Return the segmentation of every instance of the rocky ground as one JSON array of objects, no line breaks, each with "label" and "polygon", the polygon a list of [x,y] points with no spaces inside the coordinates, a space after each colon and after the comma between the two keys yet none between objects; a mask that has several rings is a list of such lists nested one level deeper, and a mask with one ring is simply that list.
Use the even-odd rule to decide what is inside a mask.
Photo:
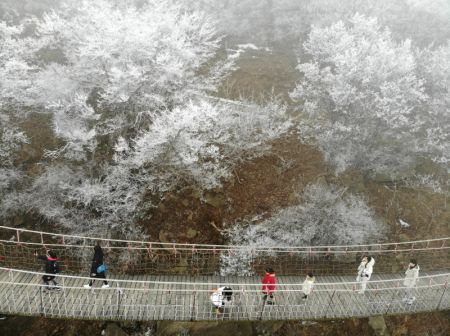
[{"label": "rocky ground", "polygon": [[35,336],[94,336],[99,335],[110,336],[244,336],[347,336],[359,335],[364,336],[448,336],[450,332],[450,312],[442,312],[383,317],[379,316],[370,318],[320,321],[301,321],[237,322],[170,322],[165,321],[144,323],[130,322],[126,323],[51,319],[22,317],[9,317],[5,320],[0,322],[0,335]]}]

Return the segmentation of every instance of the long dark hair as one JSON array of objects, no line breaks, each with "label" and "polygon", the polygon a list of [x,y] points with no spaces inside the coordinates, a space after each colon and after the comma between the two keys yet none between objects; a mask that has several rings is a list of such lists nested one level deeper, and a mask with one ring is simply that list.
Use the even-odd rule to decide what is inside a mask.
[{"label": "long dark hair", "polygon": [[104,257],[103,251],[100,245],[98,244],[97,243],[94,247],[94,260],[101,262],[103,261],[103,257]]},{"label": "long dark hair", "polygon": [[370,262],[372,259],[372,257],[368,255],[363,255],[362,259],[367,258],[367,262]]},{"label": "long dark hair", "polygon": [[265,270],[266,273],[270,274],[274,274],[275,272],[273,268],[271,267],[267,267]]},{"label": "long dark hair", "polygon": [[231,301],[231,299],[233,292],[231,288],[229,287],[224,287],[223,291],[222,292],[223,297],[228,301]]}]

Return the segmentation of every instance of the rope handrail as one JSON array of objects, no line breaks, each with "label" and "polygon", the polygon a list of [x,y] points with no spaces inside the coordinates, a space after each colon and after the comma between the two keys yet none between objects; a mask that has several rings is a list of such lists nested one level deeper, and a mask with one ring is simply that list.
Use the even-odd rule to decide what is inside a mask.
[{"label": "rope handrail", "polygon": [[[240,249],[245,250],[249,250],[257,252],[265,252],[269,253],[274,252],[282,252],[289,253],[291,252],[307,254],[311,253],[311,247],[306,247],[301,250],[294,250],[291,248],[255,248],[246,246],[226,245],[216,245],[221,246],[213,249],[199,247],[195,244],[192,244],[196,252],[203,251],[210,251],[214,250],[218,252],[238,250]],[[40,243],[19,241],[21,242],[0,239],[0,243],[17,244],[35,246],[56,247],[71,247],[78,248],[76,247],[93,248],[95,245],[76,245],[64,243],[65,244],[57,243]],[[369,251],[368,249],[352,250],[331,250],[328,248],[320,250],[314,250],[314,254],[328,254],[332,252],[336,254],[359,253],[365,253]],[[152,244],[151,250],[160,251],[174,250],[174,244],[164,244],[156,242],[150,242],[146,244]],[[108,246],[107,248],[111,250],[118,250],[122,249],[135,250],[148,250],[150,247],[134,246]],[[369,250],[374,253],[379,251],[385,253],[394,252],[398,253],[411,251],[411,248],[398,248],[394,249],[389,249]],[[416,247],[412,250],[416,251],[445,250],[450,249],[450,244],[449,246],[430,247],[418,248]],[[190,247],[176,247],[175,249],[179,251],[192,251],[193,247],[189,246]],[[153,245],[159,245],[160,244],[167,246],[165,247],[157,247]],[[374,247],[378,247],[380,245],[375,243]],[[418,242],[411,242],[412,245]],[[373,245],[365,245],[369,247]]]},{"label": "rope handrail", "polygon": [[[223,281],[217,282],[191,282],[169,281],[139,280],[108,278],[108,282],[131,284],[166,284],[192,286],[206,286],[210,287],[218,283],[226,284],[227,286],[244,287],[260,287],[262,283],[235,283]],[[450,278],[450,272],[446,272],[432,275],[419,276],[417,280],[433,280],[437,278],[446,278],[446,281],[442,284],[437,283],[432,285],[422,286],[423,287],[441,286],[448,282]],[[10,268],[0,267],[0,271],[3,271],[11,273],[23,273],[40,276],[46,275],[55,276],[55,274],[50,274],[43,272],[30,271]],[[314,288],[326,286],[332,287],[351,285],[355,285],[360,284],[356,281],[352,281],[350,282],[317,282],[314,284]],[[85,276],[80,276],[61,274],[56,274],[57,277],[67,279],[88,280],[92,280],[93,278]],[[399,282],[404,280],[404,278],[396,278],[394,279],[370,280],[369,284],[377,284]],[[301,287],[303,283],[299,282],[300,283],[278,283],[277,286],[280,287],[287,285]],[[398,286],[392,288],[402,288],[404,287],[399,286]],[[12,282],[4,282],[10,284]],[[387,287],[383,287],[383,289],[387,289]],[[330,292],[332,289],[328,289]]]},{"label": "rope handrail", "polygon": [[[365,244],[337,245],[303,246],[286,246],[258,247],[252,247],[245,245],[231,245],[209,244],[176,243],[158,242],[117,239],[64,234],[9,227],[7,226],[0,226],[0,229],[9,230],[18,235],[25,232],[36,234],[43,236],[60,237],[64,240],[67,239],[72,239],[113,242],[119,243],[136,244],[147,246],[154,245],[167,246],[167,248],[186,249],[221,250],[240,249],[260,251],[285,251],[296,252],[324,250],[337,249],[360,248],[360,252],[365,252],[372,248],[379,248],[389,246],[396,247],[392,250],[382,250],[385,251],[400,251],[397,246],[404,245],[410,245],[412,246],[425,243],[439,242],[443,242],[442,246],[437,248],[429,247],[424,248],[421,250],[450,248],[450,247],[444,246],[445,242],[450,240],[450,237],[437,238],[421,240],[417,240],[404,242],[396,242]],[[30,244],[32,243],[22,241],[18,237],[17,241],[0,240],[0,242]],[[65,244],[52,244],[55,246],[68,246]],[[39,245],[52,245],[41,243],[33,243]]]},{"label": "rope handrail", "polygon": [[[99,287],[97,288],[91,288],[88,290],[95,290],[99,291],[110,290],[115,290],[139,292],[161,292],[161,289],[157,288],[122,288],[118,287],[116,288],[112,287],[105,289]],[[354,292],[354,289],[350,288],[330,288],[328,289],[314,289],[314,293],[321,292],[325,293],[334,292]],[[187,289],[170,288],[170,291],[182,293],[195,291],[196,292],[210,293],[212,288],[204,289],[195,288]],[[409,288],[404,286],[393,286],[395,287],[371,288],[366,288],[365,291],[370,292],[374,292],[394,290],[400,290]],[[15,286],[21,286],[43,288],[48,286],[44,284],[30,283],[14,283]],[[277,289],[276,293],[296,293],[303,292],[301,288],[297,289]],[[243,291],[246,293],[260,293],[262,289],[234,289],[238,293]],[[417,289],[430,288],[441,288],[445,284],[434,284],[432,285],[416,286]],[[65,286],[60,287],[66,289],[80,289],[85,287],[73,286]],[[4,281],[0,281],[0,285],[10,285],[12,282]],[[166,283],[170,285],[175,283]],[[233,284],[229,285],[233,287]]]}]

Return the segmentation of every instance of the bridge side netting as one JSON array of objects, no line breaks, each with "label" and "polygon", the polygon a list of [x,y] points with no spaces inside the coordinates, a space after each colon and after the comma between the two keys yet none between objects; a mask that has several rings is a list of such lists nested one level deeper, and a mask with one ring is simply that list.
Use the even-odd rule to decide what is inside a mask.
[{"label": "bridge side netting", "polygon": [[411,258],[416,258],[423,271],[436,271],[450,268],[450,244],[446,238],[413,242],[356,246],[305,247],[252,249],[242,246],[238,247],[218,245],[168,244],[167,243],[126,241],[72,236],[13,229],[2,229],[15,238],[8,240],[4,239],[0,240],[0,266],[32,270],[42,270],[42,264],[35,258],[34,253],[44,254],[48,248],[56,251],[63,272],[70,274],[89,273],[94,246],[98,241],[102,246],[105,256],[106,271],[117,274],[218,275],[248,275],[263,274],[265,267],[273,267],[278,274],[289,275],[303,275],[309,272],[322,275],[347,275],[356,274],[357,267],[362,256],[368,254],[376,259],[375,269],[376,273],[394,273],[403,271]]}]

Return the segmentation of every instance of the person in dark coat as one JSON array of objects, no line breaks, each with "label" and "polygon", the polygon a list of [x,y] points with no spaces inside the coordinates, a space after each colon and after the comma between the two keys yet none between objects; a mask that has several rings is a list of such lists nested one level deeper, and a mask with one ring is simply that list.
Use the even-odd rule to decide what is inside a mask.
[{"label": "person in dark coat", "polygon": [[[106,279],[106,276],[105,272],[103,259],[104,255],[101,246],[97,242],[97,244],[94,248],[94,254],[91,266],[91,270],[90,277],[98,279]],[[109,288],[109,283],[105,280],[103,280],[103,283],[102,288]],[[85,288],[91,288],[93,283],[93,280],[89,280],[89,284],[84,285]]]},{"label": "person in dark coat", "polygon": [[[45,272],[46,274],[42,276],[43,283],[46,285],[45,290],[60,290],[60,288],[55,280],[56,276],[51,274],[59,274],[59,267],[56,253],[48,249],[45,256],[39,255],[36,251],[35,256],[39,259],[45,261]],[[54,286],[50,287],[50,282],[52,282]]]}]

